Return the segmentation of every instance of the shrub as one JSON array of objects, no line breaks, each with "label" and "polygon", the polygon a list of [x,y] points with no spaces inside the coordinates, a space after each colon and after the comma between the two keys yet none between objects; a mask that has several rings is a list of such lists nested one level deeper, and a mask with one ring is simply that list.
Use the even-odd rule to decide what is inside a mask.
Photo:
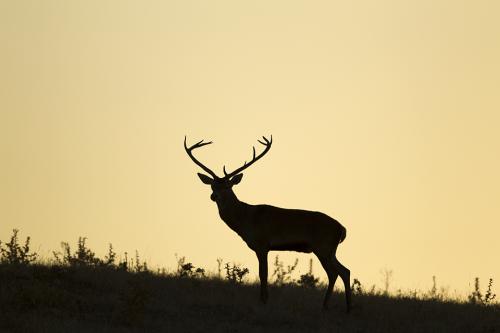
[{"label": "shrub", "polygon": [[364,293],[364,291],[361,282],[356,278],[354,278],[351,287],[351,291],[352,289],[353,294],[358,295],[363,295]]},{"label": "shrub", "polygon": [[72,266],[95,266],[100,265],[102,261],[96,257],[94,252],[89,249],[86,244],[87,237],[79,237],[77,244],[77,249],[73,255],[71,252],[71,248],[68,242],[61,242],[62,252],[58,252],[54,251],[53,254],[57,263]]},{"label": "shrub", "polygon": [[437,280],[435,276],[432,276],[432,285],[431,289],[427,292],[422,294],[423,299],[438,300],[443,300],[447,298],[447,294],[448,292],[447,288],[441,286],[438,290],[437,284]]},{"label": "shrub", "polygon": [[233,263],[232,266],[228,263],[225,264],[226,275],[226,279],[233,283],[242,283],[243,277],[249,273],[249,269]]},{"label": "shrub", "polygon": [[294,264],[292,265],[288,265],[285,270],[285,267],[283,263],[284,262],[279,261],[279,257],[280,256],[276,255],[274,263],[274,271],[271,277],[275,277],[275,279],[274,283],[278,285],[282,285],[291,283],[293,282],[291,276],[293,272],[296,268],[298,264],[298,260],[296,257]]},{"label": "shrub", "polygon": [[197,268],[190,262],[186,263],[186,259],[183,255],[183,257],[178,257],[176,253],[175,255],[177,260],[177,276],[181,277],[200,278],[205,276],[205,270],[202,268]]},{"label": "shrub", "polygon": [[104,266],[114,267],[115,265],[116,257],[116,253],[114,252],[112,244],[110,242],[108,250],[108,254],[105,257],[102,263],[103,263]]},{"label": "shrub", "polygon": [[29,235],[26,239],[24,246],[20,246],[18,239],[18,229],[13,229],[13,233],[9,242],[5,243],[5,247],[0,243],[0,251],[1,255],[0,260],[2,263],[13,264],[22,264],[26,265],[36,260],[38,255],[34,252],[30,253],[30,239]]},{"label": "shrub", "polygon": [[468,297],[470,303],[475,304],[480,304],[485,305],[492,304],[496,296],[496,294],[494,294],[492,290],[493,280],[491,277],[489,280],[488,287],[486,293],[483,295],[480,290],[480,285],[478,276],[477,278],[476,276],[474,285],[474,289]]},{"label": "shrub", "polygon": [[128,271],[129,269],[128,252],[124,252],[124,258],[121,260],[120,261],[117,266],[118,269],[124,271]]},{"label": "shrub", "polygon": [[216,261],[217,261],[218,277],[221,278],[222,267],[223,259],[221,258],[217,258]]},{"label": "shrub", "polygon": [[139,256],[137,250],[135,261],[132,258],[132,267],[129,263],[127,253],[125,251],[125,259],[117,264],[116,259],[117,255],[113,248],[112,244],[110,243],[108,248],[108,252],[103,259],[98,258],[92,250],[86,244],[87,237],[79,237],[77,243],[77,248],[73,254],[69,243],[65,242],[61,242],[62,251],[53,251],[53,255],[56,263],[60,265],[65,265],[73,267],[78,267],[82,266],[89,267],[106,267],[115,269],[119,269],[127,271],[131,268],[137,272],[143,272],[148,270],[146,262],[141,263],[139,260]]},{"label": "shrub", "polygon": [[146,261],[144,261],[141,263],[138,251],[136,249],[136,253],[135,260],[133,260],[134,266],[133,264],[134,270],[134,272],[141,273],[145,273],[149,272],[149,270]]},{"label": "shrub", "polygon": [[315,288],[319,282],[319,278],[316,278],[313,274],[313,261],[311,257],[309,264],[309,272],[300,276],[299,280],[296,282],[300,285],[304,287],[311,288]]}]

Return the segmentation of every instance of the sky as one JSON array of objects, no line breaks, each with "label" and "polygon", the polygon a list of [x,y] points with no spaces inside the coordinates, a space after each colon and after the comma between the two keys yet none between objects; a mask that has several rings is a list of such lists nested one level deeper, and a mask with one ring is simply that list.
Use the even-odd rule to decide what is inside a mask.
[{"label": "sky", "polygon": [[[205,139],[215,143],[197,150],[196,157],[221,175],[223,164],[232,170],[251,158],[252,147],[262,135],[274,135],[271,151],[245,172],[242,182],[233,189],[241,201],[320,211],[338,219],[347,229],[347,236],[336,255],[364,285],[383,285],[381,270],[392,270],[391,288],[429,290],[436,275],[438,286],[460,294],[469,292],[477,275],[485,288],[488,277],[500,282],[498,258],[500,251],[500,92],[500,4],[496,1],[205,1],[0,1],[0,240],[7,241],[15,227],[23,238],[30,235],[34,249],[48,259],[64,240],[75,246],[78,236],[88,237],[88,245],[102,256],[111,242],[118,253],[137,251],[152,267],[176,268],[175,253],[196,265],[215,272],[218,258],[248,266],[254,279],[257,273],[257,258],[244,242],[220,220],[215,205],[209,198],[211,190],[195,176],[200,170],[187,156],[182,146],[185,134],[190,143]],[[287,265],[299,259],[299,274],[307,272],[310,255],[272,252],[270,262],[277,253]],[[326,277],[315,260],[314,273]]]}]

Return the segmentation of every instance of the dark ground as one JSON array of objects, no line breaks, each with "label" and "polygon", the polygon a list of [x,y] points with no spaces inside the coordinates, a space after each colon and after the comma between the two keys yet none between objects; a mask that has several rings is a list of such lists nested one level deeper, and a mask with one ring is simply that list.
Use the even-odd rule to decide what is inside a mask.
[{"label": "dark ground", "polygon": [[216,278],[184,278],[146,273],[132,273],[109,268],[76,267],[36,265],[22,266],[0,264],[0,332],[288,332],[500,332],[500,305],[490,306],[459,303],[453,301],[421,300],[411,297],[389,297],[381,295],[354,295],[353,300],[353,311],[349,314],[345,313],[343,294],[336,293],[332,299],[330,311],[321,311],[323,289],[310,289],[298,286],[271,286],[269,304],[261,305],[258,301],[258,286],[254,284],[235,284]]}]

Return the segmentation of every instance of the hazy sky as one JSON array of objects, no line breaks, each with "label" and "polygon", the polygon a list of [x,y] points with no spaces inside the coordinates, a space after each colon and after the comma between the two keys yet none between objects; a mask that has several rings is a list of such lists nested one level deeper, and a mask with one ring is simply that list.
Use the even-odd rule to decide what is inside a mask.
[{"label": "hazy sky", "polygon": [[[175,267],[174,253],[185,256],[196,265],[215,270],[217,257],[238,262],[257,272],[257,260],[246,244],[219,219],[209,188],[201,183],[195,173],[200,171],[185,154],[182,143],[186,134],[190,142],[211,138],[215,144],[200,149],[196,156],[221,174],[223,163],[234,169],[250,157],[259,136],[272,134],[275,142],[269,154],[246,171],[235,191],[242,201],[322,211],[341,221],[347,228],[347,240],[339,247],[338,257],[365,285],[381,284],[381,268],[392,269],[395,287],[429,289],[434,274],[440,284],[466,293],[475,277],[500,279],[500,201],[500,3],[496,1],[44,1],[0,1],[0,240],[7,240],[13,228],[20,228],[22,237],[30,235],[36,250],[48,257],[64,240],[74,244],[79,235],[89,237],[89,245],[102,256],[110,241],[119,252],[138,250],[152,265]],[[301,255],[301,273],[307,272],[308,255]],[[296,254],[282,256],[290,264]],[[325,276],[316,261],[315,272]]]}]

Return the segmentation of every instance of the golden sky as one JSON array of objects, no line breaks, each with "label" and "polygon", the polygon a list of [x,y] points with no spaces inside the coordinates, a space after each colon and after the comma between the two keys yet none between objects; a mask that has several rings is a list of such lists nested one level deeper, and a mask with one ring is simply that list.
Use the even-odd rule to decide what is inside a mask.
[{"label": "golden sky", "polygon": [[[260,136],[272,134],[275,141],[269,154],[249,169],[235,191],[242,201],[322,211],[344,223],[348,239],[339,247],[338,257],[362,283],[381,285],[381,268],[394,271],[393,287],[428,289],[435,274],[439,284],[466,293],[475,277],[500,279],[498,256],[500,252],[500,91],[500,3],[496,1],[51,1],[0,1],[0,240],[7,240],[13,228],[21,228],[21,237],[31,235],[36,250],[47,256],[64,240],[74,244],[78,236],[87,236],[91,247],[103,255],[109,241],[119,252],[136,250],[153,265],[175,267],[174,253],[185,256],[196,265],[215,270],[217,257],[241,263],[257,273],[257,261],[251,250],[219,218],[208,187],[201,183],[195,173],[201,171],[187,158],[182,145],[185,134],[192,143],[203,138],[215,141],[196,155],[220,174],[224,163],[233,169],[251,157],[251,147]],[[306,272],[308,255],[301,255],[301,273]],[[282,256],[288,264],[296,257],[294,253]],[[315,271],[325,276],[316,262]]]}]

